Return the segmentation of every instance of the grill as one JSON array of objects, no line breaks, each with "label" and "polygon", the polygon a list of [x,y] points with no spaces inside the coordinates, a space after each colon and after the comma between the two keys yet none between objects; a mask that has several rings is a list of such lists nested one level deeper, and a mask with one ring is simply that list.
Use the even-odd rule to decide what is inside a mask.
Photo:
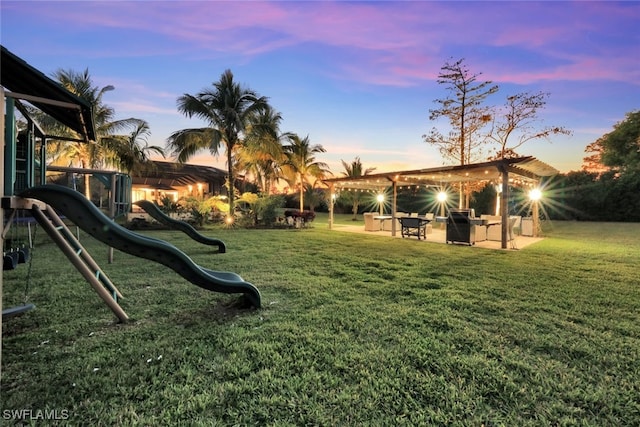
[{"label": "grill", "polygon": [[446,239],[446,243],[465,243],[469,245],[475,244],[475,229],[474,225],[482,223],[480,220],[475,218],[475,214],[473,209],[451,209],[447,218]]}]

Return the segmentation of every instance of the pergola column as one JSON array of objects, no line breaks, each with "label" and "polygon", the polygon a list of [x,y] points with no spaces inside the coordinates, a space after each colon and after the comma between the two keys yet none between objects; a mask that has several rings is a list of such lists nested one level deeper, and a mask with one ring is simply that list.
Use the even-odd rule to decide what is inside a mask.
[{"label": "pergola column", "polygon": [[507,249],[507,240],[509,237],[509,164],[504,159],[497,165],[502,179],[502,196],[500,199],[500,241],[502,249]]},{"label": "pergola column", "polygon": [[[1,137],[2,144],[0,144],[0,165],[4,165],[4,157],[5,135],[4,128],[5,130],[5,101],[4,90],[2,86],[0,86],[0,132],[2,132]],[[3,307],[2,301],[3,297],[3,271],[0,271],[0,313]],[[4,169],[0,175],[0,196],[4,197]],[[0,246],[4,247],[4,233],[0,233]],[[1,365],[2,343],[2,338],[0,333],[0,367]],[[0,217],[4,219],[4,210],[1,203],[0,206]],[[2,319],[0,315],[0,332],[2,329]],[[9,125],[13,127],[13,123]],[[1,375],[1,367],[0,369],[0,377]]]},{"label": "pergola column", "polygon": [[508,169],[504,163],[499,169],[501,169],[502,183],[502,196],[500,200],[501,228],[501,248],[506,250],[507,246],[508,233],[509,219],[508,204],[509,194],[509,186]]},{"label": "pergola column", "polygon": [[391,234],[394,238],[396,234],[396,225],[397,199],[397,183],[395,179],[392,182],[392,223]]},{"label": "pergola column", "polygon": [[329,214],[328,227],[330,231],[333,228],[334,216],[334,202],[335,198],[334,185],[335,184],[331,183],[329,185],[330,192],[329,203]]}]

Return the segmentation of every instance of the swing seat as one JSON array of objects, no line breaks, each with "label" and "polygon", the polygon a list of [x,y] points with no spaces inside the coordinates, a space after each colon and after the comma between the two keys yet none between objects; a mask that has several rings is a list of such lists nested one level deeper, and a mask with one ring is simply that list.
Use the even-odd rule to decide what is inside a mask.
[{"label": "swing seat", "polygon": [[22,314],[31,310],[35,308],[35,304],[27,303],[29,304],[18,305],[20,306],[11,307],[2,311],[2,317],[3,319],[13,317]]},{"label": "swing seat", "polygon": [[29,261],[30,257],[30,251],[28,247],[21,247],[23,248],[19,248],[16,252],[18,253],[18,263],[25,263]]},{"label": "swing seat", "polygon": [[19,256],[17,252],[13,252],[6,253],[4,254],[3,261],[3,270],[12,270],[16,268],[18,263]]}]

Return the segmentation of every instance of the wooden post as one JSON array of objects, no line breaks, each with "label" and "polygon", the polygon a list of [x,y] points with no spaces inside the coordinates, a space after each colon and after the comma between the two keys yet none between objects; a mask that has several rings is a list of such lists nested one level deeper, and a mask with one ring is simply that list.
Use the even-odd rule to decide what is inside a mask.
[{"label": "wooden post", "polygon": [[45,185],[46,183],[46,147],[47,141],[46,136],[42,136],[41,142],[40,157],[40,177],[39,184],[41,185]]},{"label": "wooden post", "polygon": [[396,236],[397,220],[396,222],[397,204],[397,183],[395,178],[392,182],[392,188],[393,192],[392,201],[392,227],[391,234],[394,238]]},{"label": "wooden post", "polygon": [[502,196],[500,201],[501,219],[501,248],[506,250],[507,246],[509,214],[508,209],[509,190],[508,181],[508,171],[505,164],[502,171]]},{"label": "wooden post", "polygon": [[[110,175],[111,180],[110,185],[109,208],[109,214],[111,219],[115,222],[116,210],[116,173]],[[108,262],[109,264],[113,263],[114,251],[112,247],[108,247]]]},{"label": "wooden post", "polygon": [[3,164],[4,183],[3,181],[4,196],[12,196],[14,193],[14,186],[16,178],[16,142],[15,119],[15,102],[13,97],[3,97],[2,102],[6,109],[4,117],[6,113],[5,125],[1,131],[4,137],[3,152]]},{"label": "wooden post", "polygon": [[[1,138],[0,151],[0,165],[4,165],[4,154],[5,140],[4,136],[5,122],[5,102],[4,89],[0,85],[0,131],[2,131],[0,138]],[[2,311],[3,303],[2,305],[3,287],[3,271],[0,271],[0,312]],[[0,172],[0,196],[4,197],[4,168],[1,174]],[[2,328],[2,319],[0,315],[0,382],[1,380],[1,365],[2,343],[2,338],[1,334]],[[4,236],[0,232],[0,246],[4,249]],[[4,210],[0,202],[0,216],[4,221]]]},{"label": "wooden post", "polygon": [[334,185],[332,182],[329,186],[330,191],[329,204],[329,216],[328,227],[330,231],[333,228],[334,214],[334,202],[335,200]]},{"label": "wooden post", "polygon": [[540,228],[539,219],[539,200],[534,200],[533,203],[532,211],[533,221],[533,237],[538,237],[539,235],[539,226]]}]

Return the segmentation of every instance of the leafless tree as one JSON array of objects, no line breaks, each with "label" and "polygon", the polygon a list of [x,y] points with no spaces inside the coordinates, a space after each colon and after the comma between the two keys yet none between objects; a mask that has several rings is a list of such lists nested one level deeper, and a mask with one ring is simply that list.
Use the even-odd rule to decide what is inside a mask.
[{"label": "leafless tree", "polygon": [[499,145],[493,158],[500,159],[518,157],[516,150],[527,142],[538,139],[545,139],[549,140],[551,136],[560,134],[571,135],[570,131],[561,126],[541,126],[541,121],[538,115],[540,110],[544,108],[549,94],[542,92],[534,93],[525,92],[507,97],[505,105],[494,110],[492,124],[488,139]]},{"label": "leafless tree", "polygon": [[484,105],[485,98],[498,91],[498,85],[492,85],[492,81],[477,82],[479,74],[472,74],[464,63],[464,58],[454,62],[446,62],[438,76],[437,82],[447,86],[450,96],[444,99],[438,99],[434,101],[441,108],[429,110],[430,120],[434,121],[444,117],[448,119],[451,130],[446,136],[434,127],[429,134],[423,135],[425,142],[438,147],[443,157],[454,159],[462,165],[470,163],[481,156],[480,146],[485,143],[485,138],[474,139],[472,135],[479,135],[481,129],[491,121],[490,108]]}]

